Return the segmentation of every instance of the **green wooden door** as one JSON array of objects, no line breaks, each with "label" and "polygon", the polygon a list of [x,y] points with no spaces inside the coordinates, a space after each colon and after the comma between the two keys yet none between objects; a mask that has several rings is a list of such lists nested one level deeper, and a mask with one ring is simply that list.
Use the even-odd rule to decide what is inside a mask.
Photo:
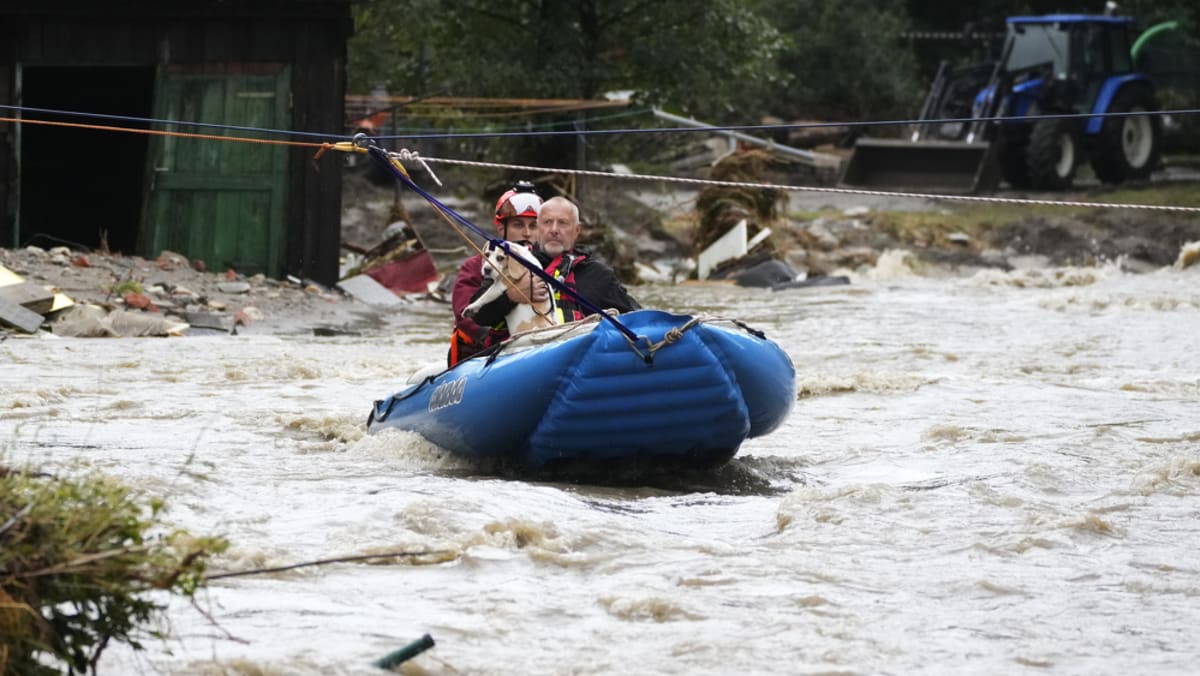
[{"label": "green wooden door", "polygon": [[[285,234],[284,223],[287,180],[287,147],[282,145],[171,136],[153,136],[148,159],[150,180],[142,239],[144,256],[153,257],[168,249],[205,262],[209,270],[233,269],[246,273],[262,272],[274,277],[281,276]],[[203,72],[178,66],[160,70],[155,99],[155,118],[267,129],[286,129],[289,116],[289,70],[283,66],[246,72],[245,67],[229,68],[215,74],[212,66],[203,66]],[[231,137],[279,138],[244,130],[181,126],[174,131]]]}]

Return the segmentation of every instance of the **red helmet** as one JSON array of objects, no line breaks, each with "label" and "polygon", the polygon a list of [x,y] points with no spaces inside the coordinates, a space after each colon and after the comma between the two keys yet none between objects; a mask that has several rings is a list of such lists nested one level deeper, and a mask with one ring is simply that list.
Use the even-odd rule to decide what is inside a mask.
[{"label": "red helmet", "polygon": [[494,223],[498,228],[503,225],[505,220],[512,217],[532,217],[536,218],[543,202],[534,191],[532,184],[522,182],[502,195],[496,205]]}]

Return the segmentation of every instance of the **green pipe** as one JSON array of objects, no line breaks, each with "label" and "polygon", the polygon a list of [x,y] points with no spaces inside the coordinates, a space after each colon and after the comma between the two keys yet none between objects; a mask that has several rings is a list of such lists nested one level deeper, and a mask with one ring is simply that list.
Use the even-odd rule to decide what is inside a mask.
[{"label": "green pipe", "polygon": [[1149,40],[1159,33],[1169,30],[1175,30],[1178,26],[1178,21],[1168,21],[1154,25],[1142,33],[1135,41],[1130,51],[1131,57],[1136,63],[1139,52]]},{"label": "green pipe", "polygon": [[400,649],[393,652],[375,661],[373,665],[382,669],[391,669],[414,657],[435,645],[434,641],[429,634],[425,634],[424,636]]}]

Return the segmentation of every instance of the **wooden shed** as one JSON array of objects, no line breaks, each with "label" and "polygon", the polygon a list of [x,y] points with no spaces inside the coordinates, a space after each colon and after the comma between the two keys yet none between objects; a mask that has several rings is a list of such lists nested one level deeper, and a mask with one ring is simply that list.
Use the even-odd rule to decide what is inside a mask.
[{"label": "wooden shed", "polygon": [[[296,276],[330,284],[337,279],[340,236],[341,163],[332,156],[314,165],[314,148],[14,122],[15,118],[186,132],[201,135],[315,142],[343,133],[346,43],[352,31],[350,0],[4,0],[0,5],[0,139],[0,247],[72,245],[152,257],[168,249],[205,262],[209,269]],[[327,134],[326,138],[259,133],[255,128]],[[173,126],[155,122],[130,122],[127,118],[203,123],[210,126]],[[50,111],[80,112],[109,117],[83,117]]]}]

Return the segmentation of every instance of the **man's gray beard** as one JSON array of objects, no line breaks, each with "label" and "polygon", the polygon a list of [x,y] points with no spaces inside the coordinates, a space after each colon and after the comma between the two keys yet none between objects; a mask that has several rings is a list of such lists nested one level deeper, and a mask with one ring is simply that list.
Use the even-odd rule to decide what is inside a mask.
[{"label": "man's gray beard", "polygon": [[556,257],[566,251],[565,247],[559,243],[555,243],[551,245],[555,249],[552,249],[543,244],[542,249],[545,253],[552,257]]}]

